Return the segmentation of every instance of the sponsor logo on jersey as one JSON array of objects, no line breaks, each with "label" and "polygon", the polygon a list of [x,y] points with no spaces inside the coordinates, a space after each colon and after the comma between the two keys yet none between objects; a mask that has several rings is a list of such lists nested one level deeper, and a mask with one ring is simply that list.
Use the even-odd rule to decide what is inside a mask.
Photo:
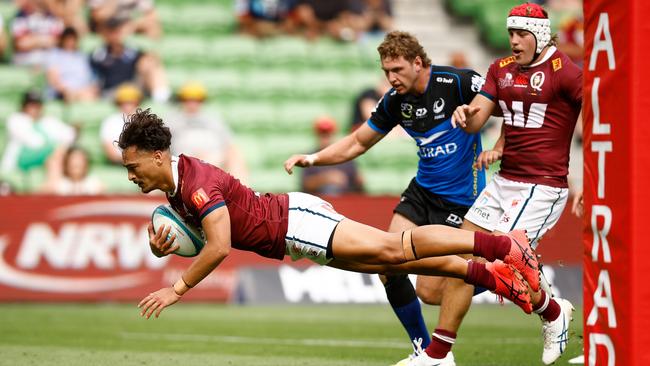
[{"label": "sponsor logo on jersey", "polygon": [[437,77],[436,78],[436,82],[440,83],[451,84],[453,83],[453,78]]},{"label": "sponsor logo on jersey", "polygon": [[414,137],[418,145],[419,146],[423,146],[428,144],[434,141],[434,140],[448,132],[448,130],[445,130],[434,133],[427,137]]},{"label": "sponsor logo on jersey", "polygon": [[433,112],[437,114],[443,111],[445,104],[445,102],[443,98],[439,98],[434,102],[433,107]]},{"label": "sponsor logo on jersey", "polygon": [[450,213],[446,220],[447,223],[458,227],[458,226],[462,225],[463,221],[463,219],[457,215],[452,213]]},{"label": "sponsor logo on jersey", "polygon": [[201,188],[200,188],[194,192],[191,197],[191,200],[197,209],[201,210],[209,200],[209,198],[205,191]]},{"label": "sponsor logo on jersey", "polygon": [[515,57],[514,56],[510,56],[508,57],[503,59],[499,62],[499,66],[502,68],[506,66],[515,61]]},{"label": "sponsor logo on jersey", "polygon": [[514,83],[514,81],[511,73],[506,73],[505,77],[503,78],[499,78],[498,83],[499,88],[502,89],[512,86]]},{"label": "sponsor logo on jersey", "polygon": [[411,104],[405,103],[401,103],[401,113],[403,117],[407,119],[411,119],[413,112],[413,107]]},{"label": "sponsor logo on jersey", "polygon": [[507,214],[505,214],[501,217],[500,222],[501,223],[508,223],[510,220],[510,216]]},{"label": "sponsor logo on jersey", "polygon": [[514,87],[527,88],[528,86],[528,79],[526,75],[520,74],[516,76],[514,82]]},{"label": "sponsor logo on jersey", "polygon": [[511,203],[511,208],[513,208],[517,206],[520,202],[522,200],[518,199],[513,199]]},{"label": "sponsor logo on jersey", "polygon": [[448,143],[444,145],[440,145],[433,147],[420,147],[418,154],[421,158],[435,158],[439,156],[446,156],[455,153],[458,149],[456,143]]},{"label": "sponsor logo on jersey", "polygon": [[552,66],[554,71],[557,71],[561,69],[562,67],[562,62],[560,58],[556,58],[552,60]]},{"label": "sponsor logo on jersey", "polygon": [[482,218],[486,220],[489,220],[490,214],[490,212],[485,211],[477,207],[475,207],[471,209],[475,214]]},{"label": "sponsor logo on jersey", "polygon": [[416,111],[416,118],[422,118],[426,116],[427,114],[427,109],[425,108],[418,108]]},{"label": "sponsor logo on jersey", "polygon": [[473,75],[471,81],[471,90],[476,93],[480,92],[481,89],[485,82],[485,79],[479,75]]},{"label": "sponsor logo on jersey", "polygon": [[532,89],[541,92],[543,88],[541,88],[544,83],[545,79],[545,75],[543,71],[536,71],[531,77],[530,84]]}]

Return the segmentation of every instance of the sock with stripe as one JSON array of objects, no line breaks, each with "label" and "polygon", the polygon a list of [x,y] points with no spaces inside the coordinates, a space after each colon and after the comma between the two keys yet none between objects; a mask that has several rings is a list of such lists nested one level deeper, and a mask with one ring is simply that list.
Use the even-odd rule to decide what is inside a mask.
[{"label": "sock with stripe", "polygon": [[559,304],[544,291],[542,289],[541,294],[542,296],[539,302],[533,306],[533,312],[538,314],[546,321],[552,321],[556,320],[559,316],[561,311]]},{"label": "sock with stripe", "polygon": [[440,359],[444,358],[451,349],[455,341],[456,337],[456,333],[439,328],[437,328],[432,335],[432,339],[430,345],[424,350],[428,355],[433,358]]},{"label": "sock with stripe", "polygon": [[422,315],[421,306],[411,282],[406,275],[388,276],[385,288],[388,300],[393,310],[407,332],[411,341],[415,339],[422,339],[422,347],[426,347],[430,342],[429,334]]},{"label": "sock with stripe", "polygon": [[497,258],[502,260],[510,253],[511,243],[510,238],[506,236],[497,236],[481,232],[474,232],[474,247],[473,254],[476,256],[482,257],[491,262],[495,261]]},{"label": "sock with stripe", "polygon": [[491,273],[487,269],[485,264],[470,260],[469,259],[466,278],[464,280],[466,283],[484,288],[493,292],[496,288],[496,281]]}]

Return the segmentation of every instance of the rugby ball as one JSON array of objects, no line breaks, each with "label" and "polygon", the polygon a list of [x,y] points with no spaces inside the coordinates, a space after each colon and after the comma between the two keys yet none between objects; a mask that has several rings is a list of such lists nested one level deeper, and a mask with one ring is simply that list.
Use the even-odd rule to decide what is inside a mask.
[{"label": "rugby ball", "polygon": [[197,255],[202,249],[204,245],[203,237],[200,231],[195,227],[185,222],[181,216],[169,205],[160,205],[153,211],[152,220],[154,234],[162,225],[171,227],[169,238],[172,234],[176,234],[174,244],[178,244],[179,248],[172,253],[185,257],[192,257]]}]

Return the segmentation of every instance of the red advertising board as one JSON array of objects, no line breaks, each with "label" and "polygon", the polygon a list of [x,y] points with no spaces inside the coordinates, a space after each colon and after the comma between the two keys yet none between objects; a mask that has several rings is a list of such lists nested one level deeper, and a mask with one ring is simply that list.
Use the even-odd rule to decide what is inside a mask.
[{"label": "red advertising board", "polygon": [[647,113],[650,103],[646,85],[650,75],[646,62],[650,56],[650,41],[647,35],[647,17],[650,13],[650,4],[644,0],[609,1],[603,0],[590,0],[584,2],[585,28],[584,90],[583,117],[584,121],[585,209],[583,240],[584,248],[584,336],[586,363],[590,365],[650,365],[650,353],[646,350],[650,340],[647,330],[650,325],[650,309],[647,305],[650,288],[645,282],[650,269],[647,236],[647,207],[650,202],[646,185],[649,180],[648,162],[650,155],[647,147],[650,130],[647,121]]}]

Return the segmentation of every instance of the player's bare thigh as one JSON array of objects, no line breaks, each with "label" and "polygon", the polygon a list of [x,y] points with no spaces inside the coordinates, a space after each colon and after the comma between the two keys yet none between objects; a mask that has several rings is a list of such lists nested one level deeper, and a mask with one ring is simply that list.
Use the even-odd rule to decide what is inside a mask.
[{"label": "player's bare thigh", "polygon": [[401,233],[389,233],[378,229],[371,226],[360,223],[350,219],[343,219],[337,226],[332,239],[332,252],[335,258],[352,262],[362,262],[368,264],[403,264],[405,259],[401,241]]},{"label": "player's bare thigh", "polygon": [[[440,305],[442,301],[442,298],[448,278],[444,277],[432,276],[418,276],[416,283],[416,294],[424,303],[432,305]],[[460,228],[464,230],[473,231],[479,231],[487,233],[491,233],[490,232],[466,219],[465,218]],[[462,255],[466,259],[474,258],[470,255]]]}]

